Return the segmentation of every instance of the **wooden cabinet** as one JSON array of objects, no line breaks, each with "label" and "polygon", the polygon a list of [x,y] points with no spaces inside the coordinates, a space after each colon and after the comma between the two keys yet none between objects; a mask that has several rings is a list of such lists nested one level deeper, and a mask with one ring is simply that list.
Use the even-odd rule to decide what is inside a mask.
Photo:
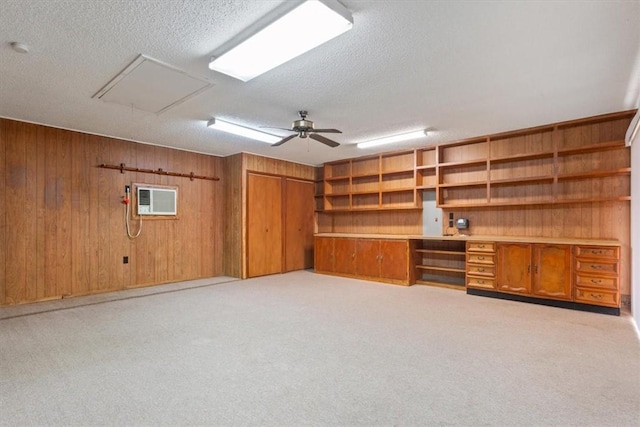
[{"label": "wooden cabinet", "polygon": [[315,272],[334,272],[334,239],[329,237],[315,237],[314,264]]},{"label": "wooden cabinet", "polygon": [[546,298],[570,300],[572,298],[571,289],[571,247],[568,245],[554,245],[538,244],[533,246],[533,271],[532,294],[538,296]]},{"label": "wooden cabinet", "polygon": [[501,291],[515,293],[530,294],[531,288],[531,244],[505,243],[500,243],[498,246],[498,271],[497,288]]},{"label": "wooden cabinet", "polygon": [[496,244],[493,242],[466,242],[466,283],[467,287],[473,288],[494,290],[496,287]]},{"label": "wooden cabinet", "polygon": [[497,289],[504,292],[532,295],[553,299],[571,300],[571,250],[569,245],[532,244],[520,243],[499,243],[498,248],[498,259],[499,265],[498,272]]},{"label": "wooden cabinet", "polygon": [[575,291],[574,296],[576,301],[592,304],[602,305],[614,307],[619,307],[620,303],[619,284],[619,247],[587,246],[575,246],[574,250],[575,262],[574,260],[575,276]]},{"label": "wooden cabinet", "polygon": [[370,239],[358,239],[356,250],[356,276],[364,278],[407,284],[409,267],[408,262],[408,242],[404,240]]},{"label": "wooden cabinet", "polygon": [[333,271],[336,273],[346,275],[356,275],[356,239],[348,238],[336,238],[334,241],[334,267]]},{"label": "wooden cabinet", "polygon": [[399,284],[409,284],[408,240],[336,237],[332,238],[326,237],[316,237],[316,272],[333,274]]}]

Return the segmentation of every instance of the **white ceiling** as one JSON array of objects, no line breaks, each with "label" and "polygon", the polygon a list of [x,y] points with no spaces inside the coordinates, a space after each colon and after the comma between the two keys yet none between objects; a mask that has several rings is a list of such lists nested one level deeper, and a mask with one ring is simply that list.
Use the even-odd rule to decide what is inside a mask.
[{"label": "white ceiling", "polygon": [[[342,0],[354,17],[353,30],[247,83],[213,72],[207,66],[211,52],[282,2],[261,0],[74,0],[0,0],[0,116],[165,146],[224,156],[243,151],[314,165],[333,160],[487,134],[628,109],[637,108],[640,89],[640,1],[406,1]],[[142,112],[91,97],[136,58],[140,53],[210,81],[215,86],[160,115]],[[317,127],[342,129],[343,135],[333,135],[342,145],[334,150],[310,139],[295,139],[279,147],[220,133],[205,127],[212,116],[253,127],[289,127],[300,109],[306,109]],[[434,129],[427,139],[365,150],[355,148],[357,141],[423,128]],[[15,53],[9,45],[15,40],[31,47],[29,54]]]}]

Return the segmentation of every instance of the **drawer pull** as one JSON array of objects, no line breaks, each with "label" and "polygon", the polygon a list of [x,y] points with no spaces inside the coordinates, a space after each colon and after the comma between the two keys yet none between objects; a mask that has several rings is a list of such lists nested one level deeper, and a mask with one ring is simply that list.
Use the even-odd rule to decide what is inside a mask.
[{"label": "drawer pull", "polygon": [[590,296],[596,299],[601,299],[603,298],[603,294],[597,294],[591,293]]},{"label": "drawer pull", "polygon": [[591,279],[591,282],[595,284],[599,284],[603,282],[602,281],[601,279]]},{"label": "drawer pull", "polygon": [[477,271],[479,272],[483,272],[486,270],[483,268],[478,268]]},{"label": "drawer pull", "polygon": [[483,248],[486,246],[484,244],[480,244],[479,243],[478,248]]},{"label": "drawer pull", "polygon": [[603,253],[603,251],[601,250],[592,250],[591,253],[595,255],[602,255]]},{"label": "drawer pull", "polygon": [[602,265],[592,264],[591,267],[592,269],[599,270],[603,268]]},{"label": "drawer pull", "polygon": [[480,284],[484,284],[486,282],[483,280],[478,280],[477,282]]},{"label": "drawer pull", "polygon": [[486,258],[484,256],[480,256],[479,255],[478,260],[483,260]]}]

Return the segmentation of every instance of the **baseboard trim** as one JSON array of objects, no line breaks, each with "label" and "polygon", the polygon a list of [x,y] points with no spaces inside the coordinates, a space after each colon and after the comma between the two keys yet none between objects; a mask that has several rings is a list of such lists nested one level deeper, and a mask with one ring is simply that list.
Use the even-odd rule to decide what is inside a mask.
[{"label": "baseboard trim", "polygon": [[599,306],[568,301],[553,300],[540,298],[530,297],[522,295],[518,295],[486,290],[470,288],[467,288],[467,294],[471,295],[488,297],[507,300],[530,303],[561,308],[592,312],[596,313],[619,316],[620,314],[620,308]]}]

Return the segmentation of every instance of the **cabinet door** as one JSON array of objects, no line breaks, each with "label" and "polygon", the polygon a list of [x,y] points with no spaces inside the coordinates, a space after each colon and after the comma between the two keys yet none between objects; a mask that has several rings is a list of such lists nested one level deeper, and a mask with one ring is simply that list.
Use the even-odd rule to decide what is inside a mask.
[{"label": "cabinet door", "polygon": [[311,182],[286,178],[285,183],[285,217],[284,221],[285,235],[284,249],[285,257],[285,267],[284,271],[290,271],[301,270],[313,267],[314,223],[313,219],[314,211],[314,184]]},{"label": "cabinet door", "polygon": [[555,245],[535,244],[533,248],[533,284],[532,293],[538,296],[557,299],[571,299],[571,250],[569,245]]},{"label": "cabinet door", "polygon": [[356,244],[356,274],[359,276],[380,278],[380,262],[379,255],[380,241],[371,239],[357,239]]},{"label": "cabinet door", "polygon": [[315,240],[315,270],[318,272],[334,272],[334,245],[333,247],[334,240],[333,238],[325,237],[317,237]]},{"label": "cabinet door", "polygon": [[334,243],[334,272],[349,275],[354,275],[356,271],[355,263],[356,253],[356,239],[344,238],[335,238]]},{"label": "cabinet door", "polygon": [[277,177],[253,174],[248,174],[247,189],[247,255],[248,277],[254,277],[282,272],[282,191],[281,178]]},{"label": "cabinet door", "polygon": [[381,240],[380,243],[380,276],[383,278],[406,282],[408,278],[408,247],[407,241]]},{"label": "cabinet door", "polygon": [[500,243],[498,247],[498,288],[500,291],[526,294],[530,294],[531,286],[531,244]]}]

